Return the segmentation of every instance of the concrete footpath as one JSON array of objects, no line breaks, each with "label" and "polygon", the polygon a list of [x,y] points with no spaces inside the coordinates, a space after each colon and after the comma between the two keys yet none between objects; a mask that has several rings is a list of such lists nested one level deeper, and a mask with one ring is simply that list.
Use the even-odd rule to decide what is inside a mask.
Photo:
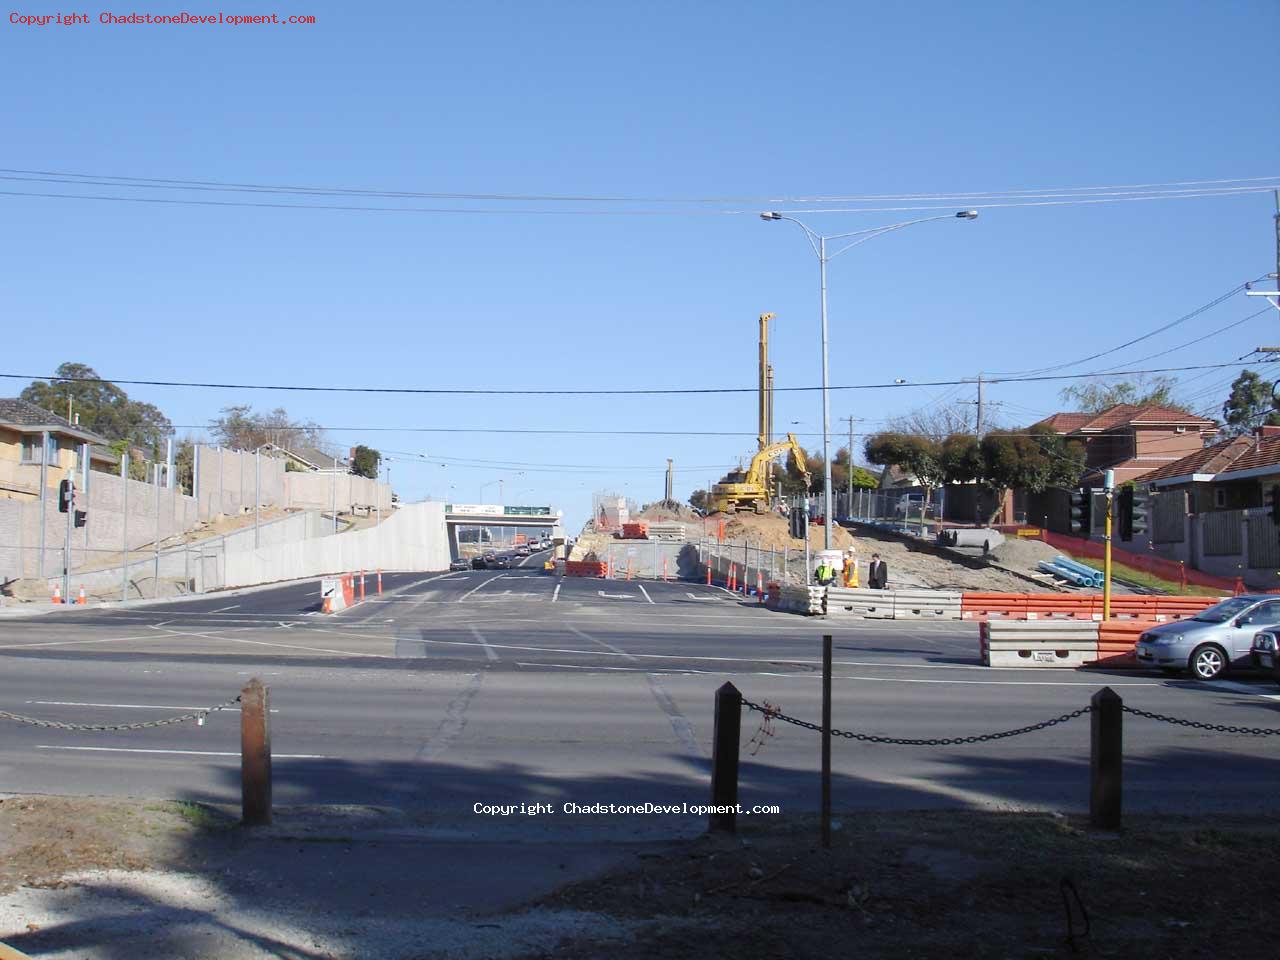
[{"label": "concrete footpath", "polygon": [[[550,819],[516,815],[448,824],[411,818],[397,811],[367,807],[283,808],[271,827],[247,830],[237,826],[233,809],[124,800],[8,796],[0,800],[0,817],[10,829],[0,835],[0,853],[9,873],[0,876],[0,941],[34,957],[85,960],[185,958],[489,958],[550,952],[563,938],[625,936],[627,923],[588,912],[521,908],[564,884],[638,862],[639,855],[674,844],[669,823],[660,837],[642,822],[619,822],[585,830],[556,826]],[[46,844],[38,841],[45,828],[60,835]],[[689,822],[691,837],[703,824]]]}]

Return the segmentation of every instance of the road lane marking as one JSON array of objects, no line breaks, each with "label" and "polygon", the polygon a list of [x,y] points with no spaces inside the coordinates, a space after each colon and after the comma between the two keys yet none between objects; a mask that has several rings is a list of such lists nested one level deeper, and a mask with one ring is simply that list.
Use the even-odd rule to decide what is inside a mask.
[{"label": "road lane marking", "polygon": [[486,656],[491,662],[495,662],[499,660],[499,656],[493,648],[486,640],[477,627],[473,624],[469,624],[468,628],[477,641],[483,646]]},{"label": "road lane marking", "polygon": [[1280,701],[1280,695],[1267,692],[1263,692],[1266,688],[1245,684],[1237,681],[1223,680],[1201,681],[1193,686],[1202,686],[1259,697],[1265,699],[1276,701]]},{"label": "road lane marking", "polygon": [[637,582],[638,587],[645,598],[650,604],[654,604],[653,600],[645,589],[642,583]]},{"label": "road lane marking", "polygon": [[551,602],[555,602],[558,598],[561,588],[562,584],[558,582],[555,587],[553,591],[552,598]]},{"label": "road lane marking", "polygon": [[58,646],[78,644],[96,644],[137,640],[145,640],[156,639],[153,634],[129,637],[105,638],[107,639],[55,641],[25,644],[0,645],[0,650],[9,649],[28,649],[52,646]]},{"label": "road lane marking", "polygon": [[466,711],[482,684],[483,672],[476,672],[470,677],[466,686],[446,706],[445,715],[437,726],[436,730],[424,743],[418,751],[415,759],[420,762],[434,760],[450,748],[462,733],[467,723]]},{"label": "road lane marking", "polygon": [[647,673],[646,678],[651,694],[668,719],[677,739],[689,755],[699,760],[704,759],[704,754],[699,748],[690,723],[680,710],[672,698],[662,685],[660,680],[654,673]]},{"label": "road lane marking", "polygon": [[[94,752],[117,752],[147,754],[183,755],[229,757],[241,757],[240,751],[212,751],[145,748],[129,748],[85,746],[37,745],[36,749]],[[329,760],[337,758],[321,755],[272,753],[272,760],[291,759]]]},{"label": "road lane marking", "polygon": [[458,598],[457,602],[461,602],[485,586],[496,581],[504,578],[507,574],[500,574],[495,577],[484,579],[475,587],[468,591]]},{"label": "road lane marking", "polygon": [[[59,701],[27,700],[26,704],[100,708],[182,711],[197,711],[207,709],[207,705],[198,706],[180,705],[153,705],[121,704]],[[240,708],[236,706],[226,706],[221,710],[239,712]],[[270,713],[279,713],[278,709],[272,708]]]},{"label": "road lane marking", "polygon": [[215,614],[239,608],[241,604],[235,604],[225,607],[214,610],[208,612],[214,614]]},{"label": "road lane marking", "polygon": [[611,593],[604,590],[598,590],[597,592],[600,597],[612,599],[625,599],[630,600],[635,598],[635,595],[620,593]]},{"label": "road lane marking", "polygon": [[269,647],[302,650],[315,653],[327,653],[343,656],[389,659],[396,659],[391,655],[327,649],[301,645],[262,641],[227,636],[213,635],[205,633],[186,633],[168,630],[165,635],[180,637],[191,637]]},{"label": "road lane marking", "polygon": [[633,661],[638,661],[637,657],[615,646],[588,634],[572,625],[567,625],[568,630],[578,636],[605,649],[622,656]]}]

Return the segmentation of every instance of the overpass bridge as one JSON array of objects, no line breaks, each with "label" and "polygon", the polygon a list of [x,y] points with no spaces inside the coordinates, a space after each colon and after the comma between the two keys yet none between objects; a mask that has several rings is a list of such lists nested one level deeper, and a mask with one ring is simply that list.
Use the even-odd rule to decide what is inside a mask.
[{"label": "overpass bridge", "polygon": [[[548,506],[531,506],[480,504],[445,504],[445,518],[451,555],[458,557],[460,543],[477,544],[494,544],[513,540],[516,533],[523,533],[527,536],[563,536],[562,513]],[[495,538],[494,532],[501,534]]]}]

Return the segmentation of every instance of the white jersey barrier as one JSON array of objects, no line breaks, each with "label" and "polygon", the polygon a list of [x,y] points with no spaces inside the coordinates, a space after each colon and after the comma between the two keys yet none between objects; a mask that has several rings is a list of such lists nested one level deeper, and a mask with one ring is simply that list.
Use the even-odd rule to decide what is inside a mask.
[{"label": "white jersey barrier", "polygon": [[821,615],[824,611],[824,600],[827,588],[819,586],[808,586],[788,584],[780,585],[777,609],[784,611],[798,613],[805,615]]},{"label": "white jersey barrier", "polygon": [[1026,621],[992,620],[981,625],[980,652],[983,664],[993,667],[1033,668],[1076,668],[1097,660],[1099,624],[1091,621]]},{"label": "white jersey barrier", "polygon": [[962,594],[955,592],[911,588],[899,590],[882,590],[847,588],[832,586],[827,591],[826,613],[829,618],[953,620],[961,620]]}]

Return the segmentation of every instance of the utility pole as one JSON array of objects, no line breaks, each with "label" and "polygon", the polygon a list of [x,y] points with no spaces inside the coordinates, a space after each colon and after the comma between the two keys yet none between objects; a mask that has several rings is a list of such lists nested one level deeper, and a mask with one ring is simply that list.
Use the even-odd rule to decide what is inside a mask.
[{"label": "utility pole", "polygon": [[664,502],[669,504],[673,499],[673,459],[667,458],[667,467],[665,483]]},{"label": "utility pole", "polygon": [[854,456],[854,424],[858,419],[851,415],[846,418],[849,426],[847,477],[847,493],[846,516],[852,516],[853,486]]},{"label": "utility pole", "polygon": [[977,380],[977,397],[976,430],[977,437],[981,439],[983,435],[984,419],[984,391],[983,374],[979,372]]}]

